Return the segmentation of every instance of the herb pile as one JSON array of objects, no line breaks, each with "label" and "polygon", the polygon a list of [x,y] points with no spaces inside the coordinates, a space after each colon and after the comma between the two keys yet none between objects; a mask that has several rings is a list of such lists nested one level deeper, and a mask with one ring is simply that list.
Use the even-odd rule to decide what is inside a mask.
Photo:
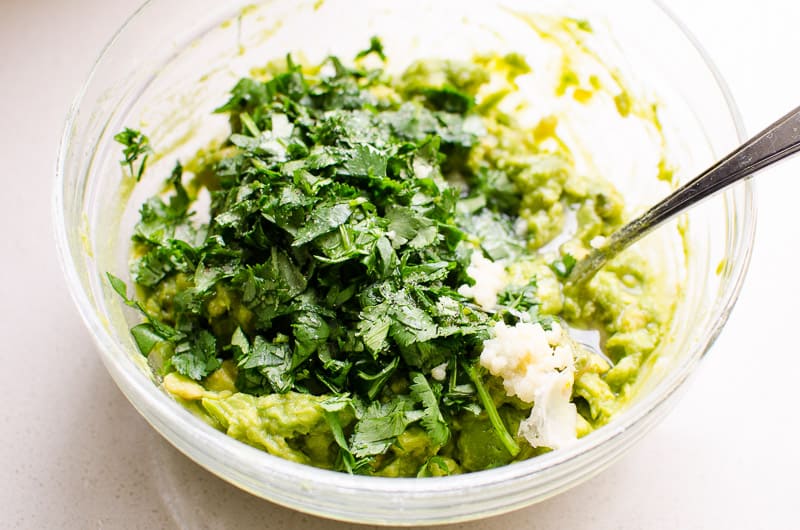
[{"label": "herb pile", "polygon": [[[527,243],[513,229],[519,202],[512,180],[497,167],[468,165],[468,153],[486,131],[474,102],[477,83],[397,84],[381,69],[351,67],[332,56],[316,69],[303,68],[288,57],[285,68],[266,81],[242,78],[218,113],[228,113],[232,130],[218,160],[204,168],[191,185],[183,183],[184,169],[179,162],[168,180],[172,193],[146,201],[133,236],[136,250],[130,273],[140,292],[139,301],[128,297],[124,282],[111,275],[112,287],[146,319],[131,332],[144,356],[159,351],[158,369],[162,375],[173,371],[200,382],[229,359],[236,363],[236,390],[256,396],[292,392],[328,397],[322,406],[340,453],[336,467],[355,473],[364,470],[412,424],[420,425],[436,448],[451,441],[452,419],[468,410],[470,415],[485,411],[494,431],[512,457],[521,450],[500,418],[476,361],[494,321],[538,320],[534,284],[509,287],[499,295],[498,308],[490,314],[457,291],[460,286],[474,282],[466,273],[473,252],[481,252],[492,261],[521,255]],[[116,138],[126,146],[124,163],[139,177],[146,162],[134,156],[151,152],[143,134],[127,130]],[[210,220],[201,223],[192,211],[198,182],[211,192]],[[384,59],[379,40],[363,54]],[[431,377],[435,367],[443,377]]]}]

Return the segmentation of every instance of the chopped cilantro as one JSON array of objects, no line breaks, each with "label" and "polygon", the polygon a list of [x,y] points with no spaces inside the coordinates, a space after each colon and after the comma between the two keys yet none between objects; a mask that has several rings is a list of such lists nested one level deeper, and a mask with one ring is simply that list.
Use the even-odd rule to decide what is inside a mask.
[{"label": "chopped cilantro", "polygon": [[360,52],[356,55],[356,59],[362,58],[374,52],[382,61],[386,62],[386,57],[384,53],[383,45],[381,41],[378,37],[373,36],[370,40],[370,47]]},{"label": "chopped cilantro", "polygon": [[193,336],[177,344],[175,351],[171,359],[171,363],[180,374],[198,380],[208,375],[221,366],[221,359],[217,357],[216,339],[208,330],[201,330]]},{"label": "chopped cilantro", "polygon": [[448,426],[439,407],[439,396],[441,392],[435,389],[440,389],[440,385],[436,384],[432,385],[422,373],[414,373],[412,376],[412,383],[410,387],[412,398],[422,405],[424,414],[421,419],[421,423],[425,428],[434,444],[439,446],[443,445],[448,441],[450,434]]},{"label": "chopped cilantro", "polygon": [[[201,382],[228,361],[236,368],[235,389],[253,395],[300,393],[328,396],[322,405],[340,470],[356,473],[377,465],[408,427],[417,424],[437,449],[452,442],[451,418],[485,411],[512,456],[520,451],[500,419],[475,363],[495,321],[537,317],[536,283],[510,287],[499,294],[500,312],[486,312],[458,293],[459,286],[473,281],[466,272],[472,252],[482,252],[495,261],[521,256],[527,244],[513,229],[521,199],[512,178],[499,167],[470,168],[467,154],[485,132],[473,98],[483,78],[453,77],[442,85],[417,82],[404,93],[383,70],[351,69],[332,56],[311,76],[290,58],[266,81],[244,78],[232,88],[229,100],[215,111],[228,114],[232,131],[215,161],[206,165],[196,183],[207,188],[211,196],[208,221],[197,220],[192,212],[197,186],[183,186],[184,167],[178,162],[166,182],[169,193],[145,201],[132,237],[136,247],[130,273],[141,294],[141,301],[129,299],[124,281],[109,274],[111,287],[147,320],[130,331],[144,356],[161,343],[169,345],[168,369]],[[123,162],[139,179],[151,150],[146,136],[128,128],[115,138],[125,146]],[[418,473],[448,474],[444,459],[432,455]],[[385,61],[381,41],[374,37],[359,57],[373,54]],[[447,362],[448,381],[437,381],[425,374]],[[566,276],[575,260],[567,255],[552,268]],[[380,99],[376,87],[404,97]],[[455,173],[467,181],[466,188],[447,179]]]},{"label": "chopped cilantro", "polygon": [[355,425],[355,429],[351,441],[351,449],[354,456],[361,457],[383,454],[406,429],[408,425],[421,419],[424,415],[423,411],[415,410],[413,400],[404,396],[397,396],[392,400],[386,403],[374,402],[365,410]]},{"label": "chopped cilantro", "polygon": [[[123,165],[128,167],[131,175],[136,177],[136,181],[140,180],[145,169],[146,163],[150,155],[153,151],[150,145],[149,138],[139,131],[128,128],[126,128],[114,137],[116,141],[124,146],[123,152],[124,158],[119,162]],[[133,167],[138,163],[138,167]]]},{"label": "chopped cilantro", "polygon": [[564,254],[563,256],[553,261],[550,265],[551,268],[559,278],[564,279],[568,277],[577,262],[576,258],[569,254]]}]

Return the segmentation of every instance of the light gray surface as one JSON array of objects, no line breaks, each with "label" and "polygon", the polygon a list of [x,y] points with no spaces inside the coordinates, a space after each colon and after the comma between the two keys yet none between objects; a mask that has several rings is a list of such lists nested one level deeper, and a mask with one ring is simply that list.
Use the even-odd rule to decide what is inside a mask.
[{"label": "light gray surface", "polygon": [[[110,381],[69,298],[56,259],[50,227],[50,200],[55,153],[67,108],[101,47],[139,0],[98,1],[0,0],[0,173],[4,190],[0,221],[3,248],[0,323],[3,404],[0,408],[0,460],[2,527],[41,528],[348,528],[352,527],[300,514],[248,496],[205,472],[170,447],[143,421]],[[800,158],[759,176],[759,234],[749,277],[732,318],[675,412],[622,460],[600,476],[552,500],[507,516],[453,527],[469,529],[547,528],[584,529],[797,528],[800,508],[794,494],[800,470],[800,453],[796,449],[797,431],[795,382],[800,371],[795,318],[800,291],[794,271],[799,258],[800,224],[797,220]],[[763,0],[753,8],[710,0],[674,0],[669,3],[703,41],[730,84],[751,133],[800,103],[800,75],[792,62],[799,47],[800,6],[789,1]]]}]

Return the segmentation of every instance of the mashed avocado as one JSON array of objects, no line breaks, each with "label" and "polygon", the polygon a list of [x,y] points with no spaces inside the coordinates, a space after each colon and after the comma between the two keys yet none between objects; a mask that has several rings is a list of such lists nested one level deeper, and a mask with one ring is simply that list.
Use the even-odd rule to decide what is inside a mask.
[{"label": "mashed avocado", "polygon": [[[334,57],[314,66],[296,64],[291,57],[254,72],[231,89],[231,99],[216,111],[230,116],[231,136],[176,167],[166,183],[171,191],[146,201],[134,233],[131,273],[139,295],[128,302],[145,316],[131,333],[162,387],[195,414],[232,437],[285,459],[322,468],[382,476],[440,476],[501,466],[566,445],[609,421],[623,406],[642,363],[656,348],[671,314],[646,263],[632,255],[617,258],[582,288],[566,291],[564,285],[573,264],[624,222],[624,200],[609,182],[577,174],[570,151],[558,139],[558,120],[550,115],[533,127],[524,127],[501,105],[523,76],[535,75],[520,55],[477,56],[472,62],[433,60],[414,63],[399,77],[369,65],[386,60],[378,39],[349,65]],[[604,352],[593,352],[570,338],[569,327],[598,331]],[[193,212],[202,194],[210,197],[209,212]],[[112,276],[113,287],[125,297],[124,283]],[[143,135],[131,130],[127,136],[144,146]]]}]

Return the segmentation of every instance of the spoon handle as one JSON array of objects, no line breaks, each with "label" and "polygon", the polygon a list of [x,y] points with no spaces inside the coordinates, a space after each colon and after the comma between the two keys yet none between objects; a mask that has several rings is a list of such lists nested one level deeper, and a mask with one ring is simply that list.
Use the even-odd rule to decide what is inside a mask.
[{"label": "spoon handle", "polygon": [[577,284],[587,281],[611,258],[652,230],[679,213],[741,179],[751,176],[753,172],[757,171],[800,151],[800,106],[781,118],[756,135],[695,178],[682,186],[666,197],[638,218],[624,226],[610,236],[604,246],[591,252],[588,256],[577,263],[569,278],[570,283]]}]

